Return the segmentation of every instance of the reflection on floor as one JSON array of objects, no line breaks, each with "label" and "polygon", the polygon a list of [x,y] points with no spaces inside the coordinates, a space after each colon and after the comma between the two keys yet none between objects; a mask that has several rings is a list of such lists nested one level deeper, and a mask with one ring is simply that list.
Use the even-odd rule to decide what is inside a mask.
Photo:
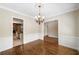
[{"label": "reflection on floor", "polygon": [[13,45],[14,47],[22,44],[22,40],[17,38],[15,34],[13,37]]},{"label": "reflection on floor", "polygon": [[40,40],[38,40],[31,42],[27,44],[17,46],[11,49],[1,52],[0,53],[2,55],[78,55],[79,54],[78,51],[77,51],[73,49],[68,48],[63,46],[58,45],[57,39],[56,38],[46,37],[45,36],[44,41]]},{"label": "reflection on floor", "polygon": [[22,44],[22,41],[19,39],[15,40],[14,41],[13,46],[17,46]]}]

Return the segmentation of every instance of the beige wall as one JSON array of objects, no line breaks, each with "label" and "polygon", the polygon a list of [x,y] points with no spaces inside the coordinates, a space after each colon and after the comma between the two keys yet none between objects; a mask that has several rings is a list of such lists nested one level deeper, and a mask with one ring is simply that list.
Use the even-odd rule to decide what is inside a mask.
[{"label": "beige wall", "polygon": [[78,14],[77,18],[78,18],[77,22],[77,26],[76,24],[77,28],[77,34],[79,38],[79,11],[78,12],[77,16]]},{"label": "beige wall", "polygon": [[[58,20],[54,20],[56,21],[53,21],[45,23],[45,26],[47,23],[47,26],[44,27],[47,27],[47,35],[50,37],[54,37],[58,38]],[[45,30],[46,32],[46,29]]]},{"label": "beige wall", "polygon": [[78,16],[77,25],[77,38],[78,36],[77,40],[78,46],[77,44],[78,48],[78,52],[79,50],[79,12],[78,10],[78,14],[77,18]]},{"label": "beige wall", "polygon": [[[39,29],[37,24],[34,19],[30,17],[22,15],[3,9],[0,8],[0,51],[6,50],[5,50],[13,47],[13,32],[12,31],[13,31],[13,16],[15,18],[23,19],[24,22],[23,24],[24,25],[23,28],[24,28],[23,30],[24,30],[24,43],[30,42],[30,41],[36,40],[39,37],[36,35],[38,33],[38,30]],[[30,36],[32,36],[30,37]],[[33,35],[34,34],[34,35]],[[28,37],[28,38],[27,37]],[[30,37],[30,38],[29,37]],[[32,38],[31,38],[32,37]]]}]

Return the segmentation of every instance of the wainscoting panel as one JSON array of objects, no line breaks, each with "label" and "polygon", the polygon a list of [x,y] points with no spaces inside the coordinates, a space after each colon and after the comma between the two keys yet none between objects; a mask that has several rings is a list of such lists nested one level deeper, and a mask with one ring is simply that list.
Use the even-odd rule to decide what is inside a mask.
[{"label": "wainscoting panel", "polygon": [[40,33],[34,33],[30,34],[24,35],[24,43],[27,43],[35,40],[42,39],[42,37]]},{"label": "wainscoting panel", "polygon": [[62,35],[60,33],[59,38],[59,45],[61,45],[71,48],[78,50],[78,48],[77,45],[78,47],[77,41],[78,37],[74,36]]}]

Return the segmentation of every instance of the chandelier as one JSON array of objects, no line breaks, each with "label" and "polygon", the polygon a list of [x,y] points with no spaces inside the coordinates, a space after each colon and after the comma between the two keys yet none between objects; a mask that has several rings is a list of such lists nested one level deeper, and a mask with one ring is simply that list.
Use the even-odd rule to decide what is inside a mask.
[{"label": "chandelier", "polygon": [[46,17],[42,16],[41,15],[41,5],[38,5],[38,7],[39,11],[37,16],[35,16],[35,19],[36,21],[39,25],[44,22],[44,18]]}]

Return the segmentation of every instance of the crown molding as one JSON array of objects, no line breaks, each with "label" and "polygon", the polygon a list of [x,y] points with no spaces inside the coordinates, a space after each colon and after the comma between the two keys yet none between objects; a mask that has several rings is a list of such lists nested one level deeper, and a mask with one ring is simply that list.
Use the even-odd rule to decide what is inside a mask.
[{"label": "crown molding", "polygon": [[74,11],[79,10],[79,8],[75,8],[73,9],[69,9],[71,10],[64,11],[60,13],[55,15],[48,18],[47,18],[45,22],[47,22],[56,20],[58,19],[53,19],[53,18],[61,15],[67,13]]},{"label": "crown molding", "polygon": [[0,8],[1,8],[8,11],[18,14],[24,16],[33,18],[33,16],[30,16],[21,12],[14,10],[13,9],[2,6],[0,6]]}]

